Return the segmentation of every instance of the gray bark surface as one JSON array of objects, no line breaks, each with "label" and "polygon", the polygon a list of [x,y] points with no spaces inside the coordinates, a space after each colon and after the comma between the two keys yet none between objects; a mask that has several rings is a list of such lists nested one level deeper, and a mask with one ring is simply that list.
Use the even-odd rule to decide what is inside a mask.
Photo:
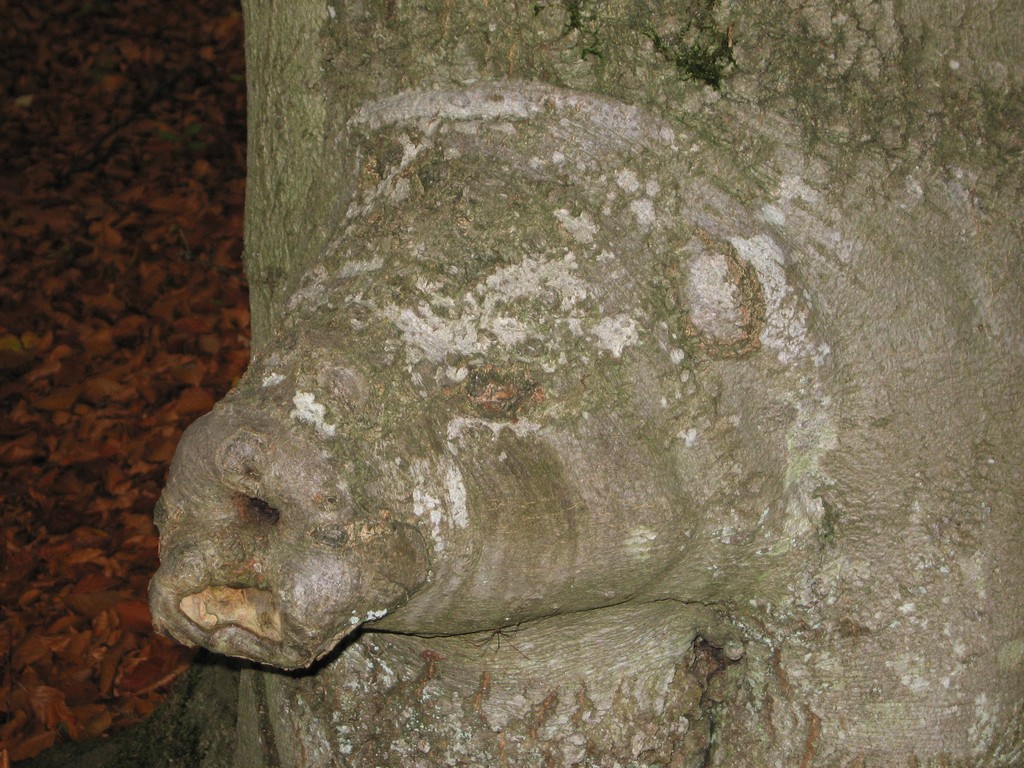
[{"label": "gray bark surface", "polygon": [[1024,278],[1021,188],[1024,21],[1013,3],[458,2],[292,3],[288,12],[254,0],[245,5],[250,79],[250,161],[246,254],[253,294],[255,360],[241,385],[185,436],[161,504],[162,565],[152,590],[155,619],[178,639],[288,670],[242,673],[237,766],[770,766],[1014,766],[1024,761],[1024,508],[1020,502]]}]

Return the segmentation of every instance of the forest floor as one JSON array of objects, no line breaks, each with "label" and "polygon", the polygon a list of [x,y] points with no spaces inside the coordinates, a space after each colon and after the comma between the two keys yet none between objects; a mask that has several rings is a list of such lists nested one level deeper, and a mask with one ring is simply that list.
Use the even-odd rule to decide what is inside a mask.
[{"label": "forest floor", "polygon": [[61,741],[93,738],[149,716],[190,660],[190,652],[153,632],[147,605],[147,585],[159,562],[152,511],[183,428],[210,408],[235,382],[247,364],[249,314],[240,261],[245,162],[245,99],[242,19],[235,0],[182,4],[117,0],[0,0],[0,79],[4,85],[0,110],[0,399],[0,665],[0,767],[30,757]]}]

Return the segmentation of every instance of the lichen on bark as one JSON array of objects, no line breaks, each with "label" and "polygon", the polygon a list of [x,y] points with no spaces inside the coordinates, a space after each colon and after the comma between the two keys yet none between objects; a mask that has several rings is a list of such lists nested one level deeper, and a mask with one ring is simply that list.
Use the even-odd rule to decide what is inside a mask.
[{"label": "lichen on bark", "polygon": [[[433,4],[336,2],[303,15],[301,76],[254,57],[272,84],[318,100],[316,121],[298,115],[285,144],[310,150],[291,179],[286,157],[253,160],[278,170],[286,195],[264,180],[252,186],[249,258],[256,284],[275,295],[259,326],[261,353],[236,396],[208,424],[231,424],[261,414],[276,463],[257,498],[290,519],[308,514],[280,571],[316,570],[319,561],[353,574],[342,541],[383,542],[404,530],[404,592],[388,592],[373,549],[358,564],[383,602],[354,602],[337,616],[282,598],[284,631],[305,653],[277,658],[273,647],[223,640],[222,649],[291,667],[327,653],[308,673],[248,673],[239,761],[288,764],[432,764],[749,765],[918,764],[1012,765],[1021,758],[1020,548],[1019,437],[1013,429],[1021,360],[1019,232],[1020,141],[1006,130],[1022,85],[1019,37],[986,58],[975,45],[985,10],[970,10],[963,43],[914,3],[722,4],[614,3],[480,3],[442,0]],[[682,76],[664,41],[696,25],[726,33],[733,59],[716,89]],[[273,97],[253,123],[261,142],[291,115]],[[296,254],[283,283],[269,285],[276,237]],[[360,594],[356,578],[326,581],[319,595]],[[272,14],[251,6],[254,28],[273,32]],[[299,579],[259,585],[299,595]],[[307,540],[327,549],[320,559],[299,557]],[[278,527],[246,519],[270,543]],[[237,595],[182,586],[187,596]],[[349,498],[342,525],[326,520]],[[250,589],[239,575],[218,588]],[[311,215],[312,235],[294,228]]]}]

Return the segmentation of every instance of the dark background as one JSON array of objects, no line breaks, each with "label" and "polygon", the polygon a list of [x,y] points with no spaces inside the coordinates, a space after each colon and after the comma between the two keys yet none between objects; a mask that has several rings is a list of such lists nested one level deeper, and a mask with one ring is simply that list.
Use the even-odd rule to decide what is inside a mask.
[{"label": "dark background", "polygon": [[152,511],[177,441],[185,427],[214,404],[240,376],[248,360],[248,297],[240,263],[245,161],[243,20],[236,2],[7,2],[0,0],[0,121],[0,511],[4,544],[0,550],[0,765],[28,758],[55,744],[113,732],[149,715],[190,660],[190,652],[152,632],[146,601],[147,584],[159,561]]}]

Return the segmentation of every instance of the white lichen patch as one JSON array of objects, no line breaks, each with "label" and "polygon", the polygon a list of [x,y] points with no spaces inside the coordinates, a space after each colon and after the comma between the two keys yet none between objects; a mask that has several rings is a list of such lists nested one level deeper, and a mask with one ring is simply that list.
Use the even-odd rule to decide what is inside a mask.
[{"label": "white lichen patch", "polygon": [[469,521],[467,501],[467,492],[461,472],[456,465],[451,464],[446,471],[445,478],[445,483],[452,521],[455,526],[462,528],[466,527]]},{"label": "white lichen patch", "polygon": [[988,696],[983,692],[976,696],[974,702],[974,721],[968,729],[968,734],[972,748],[976,755],[980,755],[992,742],[995,731],[996,724],[1000,719],[1000,706],[988,701]]},{"label": "white lichen patch", "polygon": [[412,162],[418,158],[421,153],[433,144],[429,141],[423,141],[419,143],[414,142],[407,133],[402,133],[399,139],[403,149],[403,156],[399,164],[398,172],[403,171],[409,167]]},{"label": "white lichen patch", "polygon": [[499,345],[509,347],[523,343],[528,337],[530,328],[514,317],[501,316],[493,318],[487,327],[495,337]]},{"label": "white lichen patch", "polygon": [[569,252],[564,258],[548,261],[527,256],[520,264],[499,268],[485,280],[482,286],[478,287],[477,292],[485,296],[485,305],[531,297],[542,296],[546,292],[553,292],[560,299],[560,311],[569,312],[588,296],[586,285],[576,274],[577,264],[575,255]]},{"label": "white lichen patch", "polygon": [[445,548],[445,541],[442,535],[441,525],[444,514],[441,499],[431,494],[426,479],[422,476],[417,476],[413,494],[413,512],[416,517],[429,521],[431,537],[438,552],[443,552]]},{"label": "white lichen patch", "polygon": [[429,533],[438,554],[446,549],[448,532],[455,528],[465,528],[469,522],[468,496],[461,472],[449,457],[438,462],[421,460],[413,463],[413,515],[429,524]]},{"label": "white lichen patch", "polygon": [[801,200],[811,204],[817,204],[820,199],[820,193],[808,185],[803,179],[798,176],[792,175],[784,175],[780,181],[780,190],[779,197],[780,201]]},{"label": "white lichen patch", "polygon": [[281,383],[285,380],[285,376],[279,373],[271,372],[264,376],[261,382],[261,387],[271,387]]},{"label": "white lichen patch", "polygon": [[786,222],[786,216],[784,211],[774,204],[764,204],[761,210],[762,217],[768,222],[777,226],[783,226]]},{"label": "white lichen patch", "polygon": [[288,300],[288,309],[293,310],[302,305],[315,309],[325,305],[330,305],[329,298],[330,292],[327,285],[331,282],[327,269],[321,264],[316,264],[304,276],[301,285]]},{"label": "white lichen patch", "polygon": [[632,194],[637,192],[640,188],[640,183],[637,173],[630,169],[622,169],[616,175],[615,181],[618,187],[627,192]]},{"label": "white lichen patch", "polygon": [[337,278],[342,280],[351,278],[363,274],[379,271],[384,265],[384,259],[379,256],[369,260],[346,260],[344,264],[337,274]]},{"label": "white lichen patch", "polygon": [[558,209],[553,213],[561,224],[577,242],[586,245],[593,243],[598,228],[586,211],[582,212],[579,216],[573,217],[567,209]]},{"label": "white lichen patch", "polygon": [[638,224],[641,228],[646,229],[653,225],[656,219],[656,214],[654,204],[652,200],[648,198],[643,198],[638,200],[634,200],[630,205],[630,209],[636,218]]},{"label": "white lichen patch", "polygon": [[[410,364],[424,359],[441,363],[452,354],[466,356],[486,354],[493,346],[512,348],[531,339],[541,339],[545,344],[552,342],[552,326],[579,320],[580,313],[576,306],[589,296],[586,285],[575,273],[577,266],[575,254],[569,253],[562,258],[547,260],[527,256],[518,264],[498,268],[457,300],[444,294],[444,283],[422,279],[415,284],[425,299],[413,307],[388,307],[381,313],[398,327],[405,343]],[[522,304],[531,300],[558,303],[557,313],[538,313],[534,308],[525,313]]]},{"label": "white lichen patch", "polygon": [[599,347],[609,352],[616,358],[620,357],[625,348],[639,343],[636,320],[626,315],[621,314],[604,318],[590,329],[590,334],[595,337]]},{"label": "white lichen patch", "polygon": [[465,381],[469,373],[469,369],[464,366],[449,366],[442,371],[443,378],[443,382],[449,385],[455,385]]},{"label": "white lichen patch", "polygon": [[415,309],[391,307],[386,313],[402,333],[404,342],[410,351],[415,350],[421,354],[411,356],[411,362],[416,362],[424,357],[435,362],[443,361],[449,352],[464,355],[486,352],[492,344],[489,339],[480,337],[478,330],[480,319],[475,313],[468,313],[454,320],[440,317],[434,314],[429,304],[423,303]]},{"label": "white lichen patch", "polygon": [[295,407],[288,416],[313,426],[318,434],[324,437],[334,437],[337,426],[326,421],[326,407],[322,404],[317,402],[313,393],[297,391],[292,399]]}]

